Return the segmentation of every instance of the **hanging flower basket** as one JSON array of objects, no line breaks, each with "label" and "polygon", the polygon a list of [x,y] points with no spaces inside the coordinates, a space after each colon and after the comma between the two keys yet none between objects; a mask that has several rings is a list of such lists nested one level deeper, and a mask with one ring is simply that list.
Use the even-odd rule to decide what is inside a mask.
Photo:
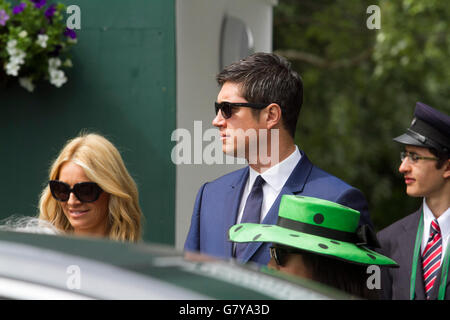
[{"label": "hanging flower basket", "polygon": [[13,7],[8,0],[0,0],[0,86],[4,86],[11,82],[16,81],[29,92],[33,92],[37,83],[44,80],[59,88],[68,80],[63,69],[72,67],[69,49],[78,41],[75,31],[66,27],[64,17],[65,5],[60,3],[47,4],[47,0],[25,0]]}]

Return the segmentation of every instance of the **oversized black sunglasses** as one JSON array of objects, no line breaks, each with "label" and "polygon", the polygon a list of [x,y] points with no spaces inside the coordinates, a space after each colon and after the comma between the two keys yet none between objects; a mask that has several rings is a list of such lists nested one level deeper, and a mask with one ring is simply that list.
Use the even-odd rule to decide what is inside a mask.
[{"label": "oversized black sunglasses", "polygon": [[223,118],[228,119],[232,116],[232,108],[235,107],[248,107],[261,110],[262,109],[266,108],[269,104],[252,103],[241,103],[221,102],[222,103],[215,102],[215,112],[216,116],[217,114],[220,109],[223,117]]},{"label": "oversized black sunglasses", "polygon": [[294,249],[290,250],[284,248],[276,247],[272,246],[271,248],[270,246],[270,257],[274,259],[277,265],[284,266],[285,262],[285,256],[288,254],[301,254],[303,253],[299,250]]},{"label": "oversized black sunglasses", "polygon": [[75,184],[72,189],[67,183],[57,180],[50,180],[49,185],[51,192],[52,196],[57,200],[63,202],[68,201],[70,197],[70,193],[74,193],[78,200],[82,202],[95,202],[103,191],[96,182],[83,182]]}]

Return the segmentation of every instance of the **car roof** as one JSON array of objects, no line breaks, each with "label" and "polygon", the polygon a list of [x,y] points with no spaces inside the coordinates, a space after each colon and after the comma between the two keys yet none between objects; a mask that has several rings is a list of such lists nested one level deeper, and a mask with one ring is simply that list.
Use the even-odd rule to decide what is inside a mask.
[{"label": "car roof", "polygon": [[[184,258],[182,253],[169,246],[143,243],[134,244],[93,238],[0,231],[0,297],[33,298],[31,287],[47,288],[55,294],[46,293],[50,299],[54,296],[71,299],[93,298],[98,299],[236,299],[254,300],[283,299],[344,299],[353,298],[341,292],[311,281],[283,276],[258,266],[242,266],[233,261],[189,261]],[[28,288],[21,291],[29,294],[10,293],[21,287]],[[42,294],[35,297],[42,299]]]}]

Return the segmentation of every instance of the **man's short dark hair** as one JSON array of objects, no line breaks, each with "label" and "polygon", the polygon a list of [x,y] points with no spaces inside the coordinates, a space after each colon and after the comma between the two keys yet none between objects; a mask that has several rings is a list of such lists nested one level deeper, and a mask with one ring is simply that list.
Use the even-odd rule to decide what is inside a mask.
[{"label": "man's short dark hair", "polygon": [[242,60],[235,62],[224,68],[216,77],[218,84],[222,86],[226,82],[238,83],[241,87],[241,94],[248,102],[257,103],[276,103],[281,107],[282,115],[282,124],[292,137],[294,137],[299,114],[303,101],[303,85],[302,80],[298,73],[291,69],[291,64],[284,58],[275,54],[267,53],[255,53]]},{"label": "man's short dark hair", "polygon": [[445,152],[438,151],[437,149],[433,148],[428,148],[428,149],[433,155],[439,159],[436,163],[436,169],[440,170],[450,157],[449,153]]}]

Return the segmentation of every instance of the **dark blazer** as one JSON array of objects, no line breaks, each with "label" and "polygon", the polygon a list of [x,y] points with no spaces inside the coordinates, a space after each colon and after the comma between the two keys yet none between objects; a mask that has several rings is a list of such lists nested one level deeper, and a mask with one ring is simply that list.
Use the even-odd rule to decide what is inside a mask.
[{"label": "dark blazer", "polygon": [[[199,191],[195,203],[189,232],[184,247],[185,251],[194,251],[217,257],[226,258],[232,257],[232,244],[228,239],[228,229],[236,223],[241,198],[249,173],[250,168],[246,167],[223,176],[214,181],[204,184]],[[355,209],[361,212],[360,223],[366,223],[372,226],[369,215],[367,203],[362,193],[339,179],[314,166],[301,150],[302,158],[296,166],[262,222],[264,224],[276,224],[281,196],[285,194],[292,195],[300,195],[320,198],[338,203]],[[270,243],[255,242],[248,245],[242,262],[252,261],[262,264],[267,264],[270,259],[269,252]]]},{"label": "dark blazer", "polygon": [[[422,207],[418,211],[396,222],[376,234],[382,249],[378,251],[394,260],[399,264],[399,268],[382,268],[381,288],[382,292],[382,298],[386,299],[403,300],[410,300],[410,285],[415,242],[419,224]],[[421,257],[419,257],[416,274],[415,295],[415,300],[422,300],[426,299],[425,295],[423,278],[422,261]],[[439,271],[435,284],[432,289],[431,298],[436,299],[438,295],[440,279],[441,279],[441,271]],[[450,277],[447,278],[445,299],[450,299],[450,287],[449,285]]]}]

